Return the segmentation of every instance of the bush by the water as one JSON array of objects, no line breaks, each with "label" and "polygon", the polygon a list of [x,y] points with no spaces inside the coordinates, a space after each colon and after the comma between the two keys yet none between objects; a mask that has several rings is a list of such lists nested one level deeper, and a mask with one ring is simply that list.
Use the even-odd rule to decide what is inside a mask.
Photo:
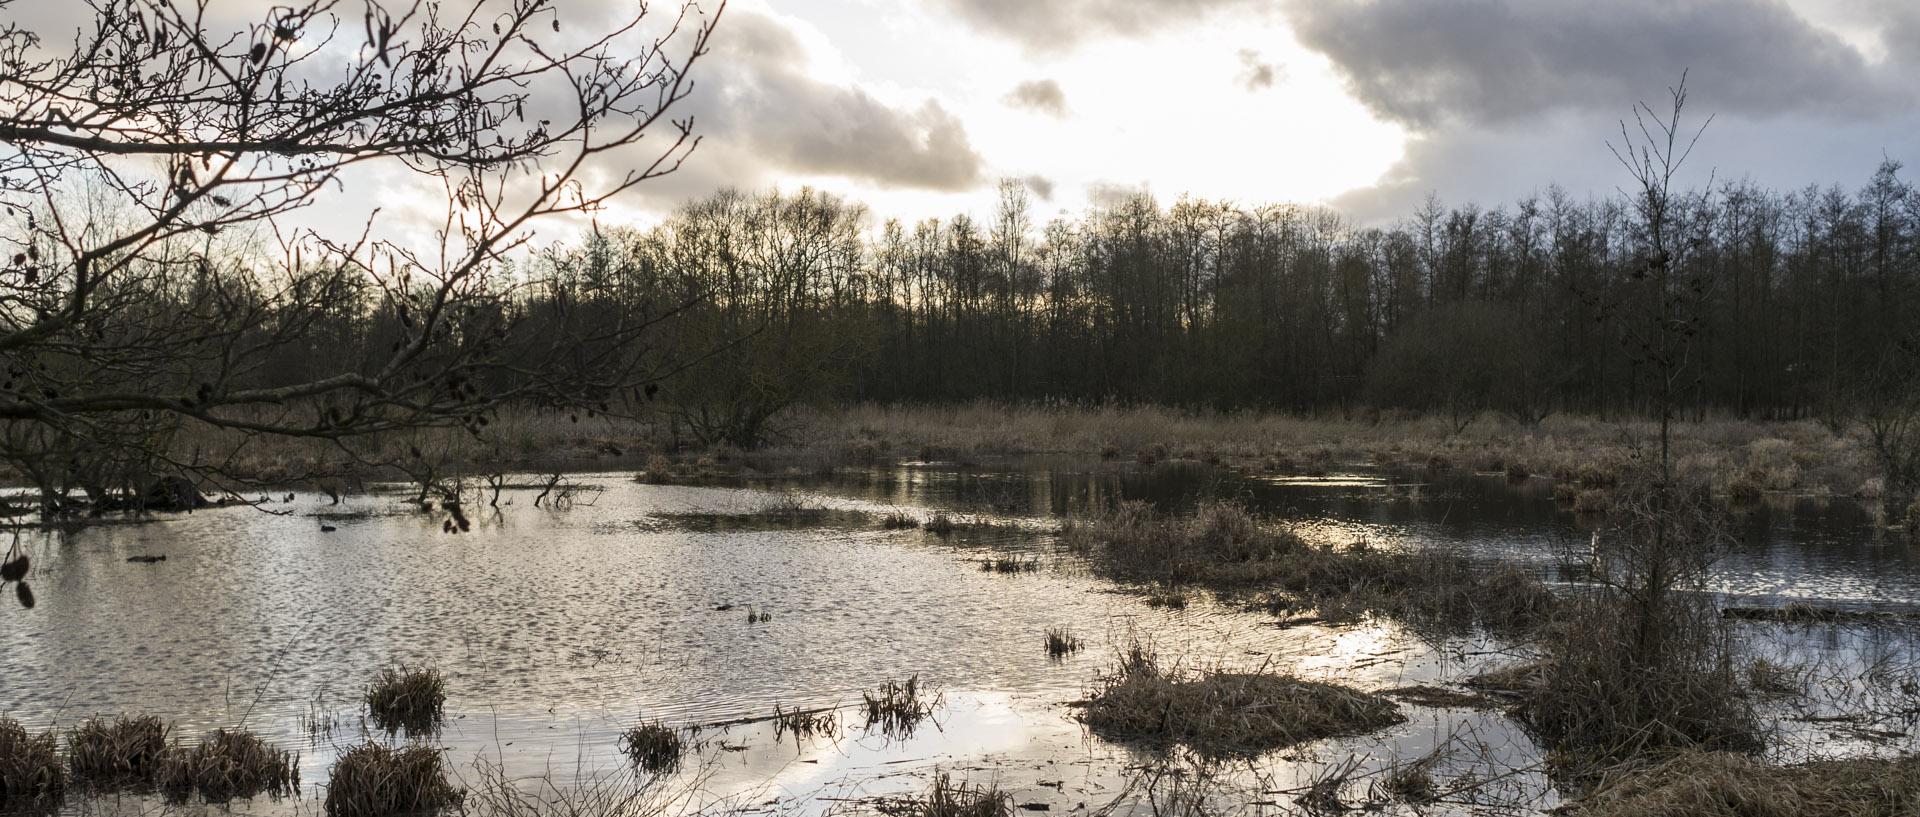
[{"label": "bush by the water", "polygon": [[364,700],[370,716],[378,727],[391,732],[404,728],[410,732],[426,731],[437,725],[441,719],[445,698],[445,683],[438,670],[431,667],[411,667],[403,665],[385,666],[364,691]]},{"label": "bush by the water", "polygon": [[216,729],[192,749],[176,748],[164,756],[158,775],[161,784],[178,792],[195,789],[208,800],[218,802],[265,792],[284,795],[298,784],[297,754],[276,749],[257,736],[244,730]]},{"label": "bush by the water", "polygon": [[349,748],[332,767],[324,808],[328,817],[374,817],[402,812],[423,812],[459,804],[462,795],[446,780],[441,752],[427,746],[413,745],[394,750],[371,742]]},{"label": "bush by the water", "polygon": [[675,730],[656,721],[643,723],[623,731],[619,743],[621,752],[642,769],[652,772],[668,771],[677,768],[684,750],[682,739]]},{"label": "bush by the water", "polygon": [[70,768],[75,779],[108,780],[147,780],[158,773],[167,750],[167,726],[160,718],[148,715],[112,718],[94,717],[85,721],[68,734]]},{"label": "bush by the water", "polygon": [[58,738],[52,730],[33,736],[14,719],[0,717],[0,802],[54,795],[64,790],[67,775],[58,755]]},{"label": "bush by the water", "polygon": [[1101,677],[1080,716],[1095,731],[1123,738],[1137,738],[1183,744],[1204,753],[1258,752],[1331,736],[1367,733],[1405,720],[1394,703],[1386,698],[1337,685],[1264,672],[1235,672],[1219,669],[1192,672],[1162,667],[1158,656],[1149,648],[1135,644],[1112,672]]}]

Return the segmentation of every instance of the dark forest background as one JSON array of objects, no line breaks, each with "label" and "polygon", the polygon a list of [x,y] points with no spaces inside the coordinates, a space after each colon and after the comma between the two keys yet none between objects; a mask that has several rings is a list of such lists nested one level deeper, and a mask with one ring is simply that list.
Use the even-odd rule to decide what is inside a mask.
[{"label": "dark forest background", "polygon": [[[685,205],[666,223],[646,231],[602,225],[583,242],[542,254],[554,291],[531,294],[545,304],[703,301],[665,327],[652,341],[680,373],[662,383],[665,402],[703,440],[752,444],[773,414],[795,403],[832,400],[939,402],[988,398],[1343,413],[1392,408],[1444,413],[1461,425],[1490,410],[1530,424],[1555,412],[1612,414],[1651,411],[1652,375],[1636,364],[1634,323],[1656,313],[1645,278],[1648,246],[1629,197],[1575,198],[1556,186],[1508,205],[1444,204],[1437,196],[1390,227],[1358,227],[1326,207],[1177,200],[1166,206],[1144,193],[1041,224],[1019,182],[1005,182],[991,216],[872,225],[864,205],[818,191],[725,192]],[[1850,406],[1912,365],[1920,303],[1920,197],[1890,159],[1862,186],[1776,191],[1738,180],[1675,198],[1672,229],[1700,312],[1676,396],[1682,413],[1844,421]]]}]

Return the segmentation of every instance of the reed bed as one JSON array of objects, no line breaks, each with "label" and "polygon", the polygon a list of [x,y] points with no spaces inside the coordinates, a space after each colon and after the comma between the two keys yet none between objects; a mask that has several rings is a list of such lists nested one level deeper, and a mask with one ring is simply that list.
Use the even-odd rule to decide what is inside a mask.
[{"label": "reed bed", "polygon": [[261,792],[279,795],[294,791],[298,784],[298,754],[278,750],[248,731],[218,729],[207,736],[193,749],[176,748],[163,756],[157,776],[161,785],[178,792],[196,790],[210,802],[222,802],[237,797],[250,797]]},{"label": "reed bed", "polygon": [[73,778],[101,782],[149,780],[159,773],[168,749],[168,726],[159,718],[151,715],[123,716],[111,719],[100,717],[90,718],[68,733],[69,765]]},{"label": "reed bed", "polygon": [[10,718],[0,717],[0,804],[58,796],[66,788],[66,772],[58,753],[58,737],[52,730],[36,735],[30,734],[21,724]]},{"label": "reed bed", "polygon": [[404,729],[410,733],[425,732],[437,727],[442,717],[445,698],[445,681],[437,668],[394,664],[383,667],[364,691],[363,700],[376,726],[390,733]]},{"label": "reed bed", "polygon": [[1099,678],[1079,717],[1093,729],[1112,736],[1182,744],[1204,754],[1255,753],[1337,735],[1362,734],[1404,721],[1397,706],[1387,698],[1332,684],[1261,671],[1238,672],[1221,669],[1190,671],[1164,667],[1152,649],[1135,643],[1122,657],[1117,667]]},{"label": "reed bed", "polygon": [[1793,767],[1773,767],[1743,754],[1726,752],[1686,753],[1648,767],[1621,772],[1563,812],[1578,817],[1896,817],[1913,814],[1920,797],[1920,758],[1910,756],[1894,760],[1862,759],[1815,762]]},{"label": "reed bed", "polygon": [[328,817],[375,817],[403,812],[424,812],[459,805],[463,795],[446,778],[442,753],[428,746],[414,745],[393,749],[373,743],[363,743],[347,750],[333,766],[323,807]]}]

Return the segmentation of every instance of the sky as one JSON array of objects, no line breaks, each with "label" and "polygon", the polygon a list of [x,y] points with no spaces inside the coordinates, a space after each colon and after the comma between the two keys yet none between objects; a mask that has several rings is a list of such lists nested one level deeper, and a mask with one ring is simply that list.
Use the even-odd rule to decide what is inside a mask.
[{"label": "sky", "polygon": [[[1920,0],[1119,0],[730,0],[679,116],[692,114],[702,142],[678,172],[631,192],[600,220],[646,224],[717,190],[817,187],[867,204],[874,218],[991,217],[1001,179],[1024,180],[1041,223],[1145,189],[1166,206],[1182,195],[1253,205],[1294,202],[1330,205],[1359,226],[1407,218],[1431,194],[1447,204],[1501,205],[1560,185],[1576,197],[1607,196],[1631,180],[1610,152],[1639,101],[1663,111],[1684,71],[1689,94],[1683,125],[1691,129],[1712,118],[1680,182],[1745,179],[1776,189],[1865,184],[1882,159],[1920,160]],[[438,189],[390,168],[356,175],[342,206],[322,216],[354,222],[356,205],[428,228]],[[0,17],[69,32],[86,7],[52,0],[0,0]],[[636,0],[553,0],[573,33],[632,10]],[[242,27],[275,4],[266,0],[213,0],[220,18]],[[672,0],[654,0],[655,16],[671,11]]]},{"label": "sky", "polygon": [[1682,181],[1748,179],[1780,190],[1813,184],[1861,187],[1884,158],[1920,162],[1920,41],[1920,1],[1893,0],[1044,0],[732,0],[692,104],[705,140],[678,177],[658,182],[629,205],[651,211],[728,184],[743,188],[816,186],[866,202],[879,217],[990,216],[1000,178],[1026,179],[1042,216],[1073,215],[1120,194],[1146,189],[1166,205],[1182,194],[1245,203],[1301,202],[1330,204],[1359,224],[1407,217],[1426,196],[1493,207],[1559,185],[1578,196],[1611,194],[1629,178],[1609,151],[1639,101],[1667,110],[1670,90],[1686,73],[1685,125],[1711,120]]}]

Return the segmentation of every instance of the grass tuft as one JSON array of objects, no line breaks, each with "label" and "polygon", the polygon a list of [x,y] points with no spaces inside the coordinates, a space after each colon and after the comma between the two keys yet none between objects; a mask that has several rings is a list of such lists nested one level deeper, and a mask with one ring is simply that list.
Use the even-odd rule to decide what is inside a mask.
[{"label": "grass tuft", "polygon": [[948,774],[940,773],[936,777],[930,790],[923,796],[888,804],[884,812],[895,817],[1011,817],[1013,812],[1012,795],[991,785],[983,786],[952,782]]},{"label": "grass tuft", "polygon": [[1264,672],[1233,672],[1219,669],[1197,672],[1164,667],[1151,649],[1135,643],[1122,657],[1117,667],[1099,678],[1080,718],[1095,730],[1117,736],[1183,744],[1206,754],[1255,753],[1327,737],[1366,733],[1404,720],[1396,705],[1386,698],[1337,685]]},{"label": "grass tuft", "polygon": [[298,783],[298,755],[276,749],[248,731],[219,729],[210,734],[191,750],[177,748],[165,755],[157,775],[161,784],[176,791],[197,790],[210,802],[222,802],[237,797],[250,797],[263,791],[278,795],[293,791]]},{"label": "grass tuft", "polygon": [[410,732],[430,731],[441,720],[445,698],[444,680],[437,668],[390,665],[383,668],[365,690],[363,698],[369,713],[377,726],[391,733],[403,728]]},{"label": "grass tuft", "polygon": [[58,754],[58,737],[51,729],[37,736],[29,734],[23,726],[13,719],[0,717],[0,802],[47,797],[59,794],[66,786],[66,773]]},{"label": "grass tuft", "polygon": [[123,716],[109,720],[101,717],[90,718],[68,734],[69,766],[75,779],[103,781],[130,781],[151,779],[158,773],[167,750],[167,725],[159,718],[151,715]]},{"label": "grass tuft", "polygon": [[1920,758],[1906,757],[1896,760],[1861,759],[1817,762],[1793,767],[1772,767],[1738,753],[1685,753],[1664,762],[1622,775],[1564,811],[1577,817],[1891,817],[1913,813],[1914,804],[1920,801]]},{"label": "grass tuft", "polygon": [[959,527],[957,522],[950,516],[943,512],[936,512],[931,518],[924,523],[923,527],[926,531],[943,536],[950,534]]},{"label": "grass tuft", "polygon": [[889,530],[899,530],[920,528],[921,523],[918,519],[904,512],[895,510],[885,515],[882,520],[882,528]]},{"label": "grass tuft", "polygon": [[833,709],[803,709],[787,711],[776,705],[774,721],[776,740],[790,733],[798,740],[817,736],[830,737],[838,731],[839,721]]},{"label": "grass tuft", "polygon": [[921,722],[931,716],[941,701],[941,696],[932,692],[918,681],[918,676],[914,675],[903,681],[888,681],[875,691],[862,693],[866,716],[866,729],[870,730],[878,724],[886,735],[901,737],[909,736]]},{"label": "grass tuft", "polygon": [[641,723],[623,732],[619,740],[620,751],[642,769],[651,772],[661,772],[670,771],[678,767],[684,750],[684,743],[677,731],[657,721]]},{"label": "grass tuft", "polygon": [[1075,636],[1069,628],[1064,627],[1048,628],[1045,634],[1045,642],[1048,655],[1057,658],[1079,651],[1083,646],[1081,640]]},{"label": "grass tuft", "polygon": [[371,742],[349,748],[332,767],[324,809],[328,817],[375,817],[403,812],[424,812],[457,805],[463,797],[447,780],[441,752],[427,746],[413,745],[394,750]]}]

